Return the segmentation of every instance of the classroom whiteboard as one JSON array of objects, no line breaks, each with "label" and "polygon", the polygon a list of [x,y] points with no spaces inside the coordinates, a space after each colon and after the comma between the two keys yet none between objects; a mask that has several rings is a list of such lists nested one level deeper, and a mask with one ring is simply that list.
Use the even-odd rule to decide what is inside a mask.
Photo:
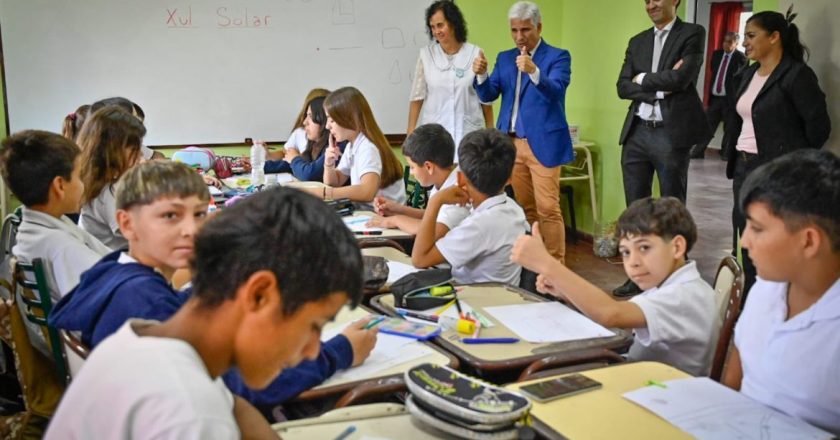
[{"label": "classroom whiteboard", "polygon": [[424,11],[431,0],[251,0],[247,1],[109,0],[0,0],[0,18],[10,132],[31,128],[59,131],[63,117],[80,105],[111,96],[125,96],[141,105],[147,116],[147,145],[169,145],[215,143],[240,143],[246,137],[285,141],[308,90],[317,86],[333,90],[349,84],[360,89],[370,102],[374,115],[385,133],[404,133],[407,122],[408,98],[419,49],[429,43],[424,24]]}]

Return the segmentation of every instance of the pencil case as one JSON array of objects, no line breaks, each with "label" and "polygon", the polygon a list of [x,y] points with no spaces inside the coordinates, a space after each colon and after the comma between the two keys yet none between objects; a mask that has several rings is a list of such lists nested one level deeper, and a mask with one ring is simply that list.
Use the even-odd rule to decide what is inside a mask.
[{"label": "pencil case", "polygon": [[349,199],[345,198],[339,198],[341,199],[330,200],[326,202],[328,206],[332,207],[341,217],[353,215],[355,208],[353,204]]},{"label": "pencil case", "polygon": [[387,264],[387,260],[384,257],[363,255],[363,275],[364,288],[368,290],[374,290],[378,291],[387,281],[389,274],[389,268]]},{"label": "pencil case", "polygon": [[[405,275],[393,283],[390,288],[394,296],[394,302],[396,307],[414,310],[427,310],[431,308],[442,306],[455,299],[455,290],[452,284],[453,280],[450,269],[429,269]],[[436,291],[449,288],[448,293],[441,294]]]},{"label": "pencil case", "polygon": [[405,379],[410,395],[405,403],[409,412],[419,421],[461,438],[496,440],[526,438],[526,431],[530,432],[530,428],[526,428],[531,403],[528,399],[517,393],[508,391],[463,374],[444,366],[429,364],[423,364],[410,369],[405,374]]}]

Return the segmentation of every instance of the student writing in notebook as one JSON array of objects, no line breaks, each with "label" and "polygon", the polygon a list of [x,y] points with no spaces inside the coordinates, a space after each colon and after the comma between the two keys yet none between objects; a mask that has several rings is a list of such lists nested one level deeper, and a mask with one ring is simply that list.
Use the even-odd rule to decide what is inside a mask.
[{"label": "student writing in notebook", "polygon": [[[195,240],[193,292],[187,303],[165,322],[131,319],[94,350],[64,396],[45,438],[278,438],[263,417],[242,398],[232,396],[221,381],[221,375],[234,367],[246,385],[256,390],[268,386],[280,372],[319,355],[321,330],[345,304],[358,305],[362,294],[362,259],[354,236],[330,208],[318,200],[295,189],[274,188],[249,197],[215,216],[205,224]],[[293,258],[276,251],[284,246],[299,249]],[[331,237],[316,246],[309,245],[312,236]]]},{"label": "student writing in notebook", "polygon": [[565,298],[593,320],[604,326],[633,329],[635,337],[627,357],[633,360],[654,360],[674,366],[694,375],[708,375],[720,327],[720,320],[717,310],[714,290],[700,277],[694,261],[687,260],[686,256],[696,241],[697,233],[695,223],[685,206],[676,198],[668,197],[660,199],[646,198],[635,201],[619,218],[615,231],[626,274],[643,289],[643,293],[627,301],[618,301],[550,256],[543,243],[538,223],[533,224],[533,236],[520,236],[513,248],[511,259],[538,274],[537,290]]},{"label": "student writing in notebook", "polygon": [[[439,191],[430,199],[419,228],[412,252],[412,263],[417,267],[426,268],[446,262],[452,266],[452,275],[458,283],[497,282],[518,285],[522,267],[508,259],[512,245],[517,237],[525,232],[528,227],[523,210],[505,194],[504,189],[510,178],[516,154],[512,141],[508,136],[494,129],[480,129],[465,135],[458,152],[460,169],[457,173],[457,183]],[[469,215],[458,225],[437,239],[437,223],[439,214],[445,205],[463,205],[470,204],[472,209]]]},{"label": "student writing in notebook", "polygon": [[[422,187],[432,187],[427,196],[433,197],[436,192],[457,184],[457,172],[452,158],[455,153],[455,145],[452,137],[442,125],[432,123],[419,126],[407,137],[402,147],[403,153],[409,165],[410,172]],[[411,234],[416,234],[425,210],[407,206],[378,195],[374,200],[374,205],[377,215],[370,220],[367,227],[397,228]],[[435,239],[440,238],[460,223],[469,214],[469,210],[459,205],[443,205],[439,211],[435,228]]]},{"label": "student writing in notebook", "polygon": [[742,237],[742,246],[748,249],[757,270],[757,277],[735,328],[734,342],[723,377],[723,383],[764,404],[840,436],[840,304],[840,158],[825,150],[797,150],[758,168],[745,179],[737,202],[746,218],[746,228]]}]

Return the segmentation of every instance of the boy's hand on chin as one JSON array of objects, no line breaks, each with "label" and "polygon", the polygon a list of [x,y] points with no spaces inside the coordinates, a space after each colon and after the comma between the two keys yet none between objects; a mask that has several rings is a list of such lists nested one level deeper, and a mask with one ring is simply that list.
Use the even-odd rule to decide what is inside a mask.
[{"label": "boy's hand on chin", "polygon": [[436,199],[442,204],[447,204],[463,206],[470,202],[468,192],[457,186],[451,186],[438,192],[433,198]]}]

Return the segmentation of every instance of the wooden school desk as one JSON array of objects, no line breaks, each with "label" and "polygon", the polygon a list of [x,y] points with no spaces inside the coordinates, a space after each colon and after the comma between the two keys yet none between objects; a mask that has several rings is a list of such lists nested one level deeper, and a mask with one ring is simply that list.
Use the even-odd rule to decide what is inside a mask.
[{"label": "wooden school desk", "polygon": [[[574,341],[549,343],[532,343],[523,341],[513,344],[464,344],[460,341],[461,337],[453,328],[441,334],[434,342],[455,355],[463,362],[474,370],[477,375],[485,377],[489,374],[518,373],[534,361],[551,355],[570,354],[580,350],[599,348],[620,350],[630,346],[633,337],[629,332],[614,328],[615,336]],[[491,314],[484,311],[485,307],[543,302],[548,300],[518,287],[513,287],[498,283],[482,283],[464,286],[458,294],[458,298],[492,321],[496,326],[481,330],[481,337],[518,337],[514,332],[497,321]],[[371,302],[372,307],[385,313],[394,314],[394,298],[391,293],[374,297]]]},{"label": "wooden school desk", "polygon": [[[301,393],[295,400],[316,400],[334,396],[348,391],[359,385],[368,381],[389,378],[401,379],[404,372],[413,367],[425,363],[434,363],[442,365],[448,365],[453,368],[457,368],[459,364],[457,358],[451,355],[429,343],[421,343],[435,351],[422,357],[412,359],[365,377],[354,379],[354,380],[331,378],[314,388]],[[324,329],[325,333],[348,323],[362,318],[370,314],[370,311],[360,306],[352,310],[347,307],[343,308],[336,317],[334,322],[329,323]]]},{"label": "wooden school desk", "polygon": [[434,428],[422,424],[414,420],[408,413],[403,405],[391,403],[373,404],[347,407],[331,411],[319,417],[292,421],[274,424],[272,428],[285,440],[336,439],[351,426],[355,429],[353,433],[347,436],[346,440],[357,440],[365,437],[389,439],[414,440],[448,439],[453,437]]},{"label": "wooden school desk", "polygon": [[[624,439],[691,439],[689,435],[648,410],[622,397],[624,393],[644,387],[649,380],[662,381],[692,377],[686,373],[661,363],[653,362],[635,362],[618,364],[608,367],[584,371],[579,373],[599,382],[604,386],[600,389],[559,399],[546,403],[533,402],[532,414],[535,428],[539,433],[548,438],[593,439],[617,438]],[[523,385],[550,379],[543,378],[533,381],[511,384],[505,387],[510,390],[517,390]]]}]

